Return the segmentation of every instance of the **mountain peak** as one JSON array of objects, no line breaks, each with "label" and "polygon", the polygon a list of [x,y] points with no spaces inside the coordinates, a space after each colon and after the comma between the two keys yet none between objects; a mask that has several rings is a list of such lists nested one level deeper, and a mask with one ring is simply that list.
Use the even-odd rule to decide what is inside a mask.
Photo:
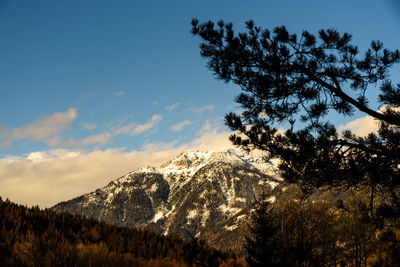
[{"label": "mountain peak", "polygon": [[160,173],[160,170],[159,172],[158,168],[148,165],[144,165],[146,166],[143,166],[139,169],[136,171],[134,172],[147,173]]},{"label": "mountain peak", "polygon": [[81,214],[90,217],[123,226],[143,228],[161,233],[175,234],[185,238],[190,238],[194,237],[203,238],[215,231],[229,235],[240,230],[243,220],[248,217],[251,206],[263,193],[270,192],[278,182],[273,164],[266,162],[261,158],[233,150],[218,152],[185,151],[159,167],[145,166],[113,181],[107,186],[96,191],[65,202],[60,203],[54,207],[55,210]]}]

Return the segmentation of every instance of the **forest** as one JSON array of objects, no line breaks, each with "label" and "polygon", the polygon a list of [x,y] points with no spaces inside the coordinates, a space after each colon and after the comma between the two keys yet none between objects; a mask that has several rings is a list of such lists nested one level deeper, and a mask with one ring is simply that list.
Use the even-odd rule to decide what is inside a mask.
[{"label": "forest", "polygon": [[205,243],[195,239],[185,240],[172,236],[165,236],[145,231],[118,227],[91,219],[65,213],[57,213],[48,209],[42,210],[37,207],[28,208],[0,198],[0,266],[109,266],[113,265],[126,266],[247,266],[244,259],[236,259],[207,246]]},{"label": "forest", "polygon": [[247,256],[247,262],[252,266],[397,266],[400,261],[400,222],[398,218],[381,215],[372,218],[368,216],[369,193],[361,190],[329,190],[316,192],[309,195],[304,193],[297,185],[287,184],[274,190],[276,198],[274,202],[264,200],[257,203],[252,214],[244,248]]}]

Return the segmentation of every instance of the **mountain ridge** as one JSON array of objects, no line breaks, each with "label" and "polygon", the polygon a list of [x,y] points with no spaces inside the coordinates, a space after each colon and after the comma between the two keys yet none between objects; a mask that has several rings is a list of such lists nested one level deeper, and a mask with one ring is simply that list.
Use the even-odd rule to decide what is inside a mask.
[{"label": "mountain ridge", "polygon": [[[162,234],[174,234],[184,238],[194,238],[205,239],[210,235],[210,231],[224,232],[228,235],[238,236],[237,230],[243,232],[244,221],[248,218],[250,208],[254,202],[258,200],[262,194],[270,192],[280,182],[274,162],[267,162],[261,158],[231,150],[223,152],[184,151],[176,157],[157,168],[152,166],[145,166],[129,173],[92,192],[67,201],[61,202],[53,207],[53,210],[83,215],[118,225],[150,230]],[[212,245],[217,248],[222,248],[217,239]],[[245,214],[236,217],[241,212]]]}]

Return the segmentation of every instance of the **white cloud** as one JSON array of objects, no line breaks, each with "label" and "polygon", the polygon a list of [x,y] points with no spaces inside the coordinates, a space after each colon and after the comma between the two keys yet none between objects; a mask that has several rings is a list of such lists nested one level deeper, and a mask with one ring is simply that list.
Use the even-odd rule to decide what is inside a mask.
[{"label": "white cloud", "polygon": [[235,148],[229,140],[229,136],[233,133],[231,132],[226,132],[218,133],[214,131],[215,132],[208,132],[196,139],[190,144],[192,149],[203,151],[226,151],[224,150]]},{"label": "white cloud", "polygon": [[144,124],[138,125],[133,129],[132,134],[132,135],[136,135],[141,134],[148,131],[156,125],[162,120],[162,116],[158,114],[155,114],[150,120]]},{"label": "white cloud", "polygon": [[33,205],[38,205],[42,207],[49,207],[61,201],[67,200],[96,189],[123,175],[144,165],[158,166],[174,157],[182,151],[191,149],[198,150],[218,151],[233,148],[228,139],[230,133],[226,132],[221,133],[209,132],[187,144],[177,145],[178,141],[167,143],[145,143],[141,150],[125,151],[118,149],[97,150],[90,152],[75,150],[54,150],[33,152],[24,157],[10,156],[0,159],[0,196],[22,204]]},{"label": "white cloud", "polygon": [[132,136],[141,134],[146,132],[150,130],[162,120],[162,116],[157,114],[145,123],[141,124],[132,123],[125,125],[112,126],[109,132],[104,132],[88,136],[84,138],[80,139],[72,139],[64,140],[59,137],[54,137],[47,142],[52,147],[79,147],[91,145],[105,145],[109,143],[113,137],[122,134],[128,135]]},{"label": "white cloud", "polygon": [[125,96],[125,91],[121,90],[123,91],[119,91],[114,94],[116,96],[122,97]]},{"label": "white cloud", "polygon": [[178,101],[177,103],[173,103],[175,104],[165,106],[165,109],[169,111],[171,111],[177,108],[180,104]]},{"label": "white cloud", "polygon": [[56,136],[48,140],[47,142],[49,146],[54,148],[59,147],[79,147],[98,144],[101,145],[106,145],[110,141],[113,136],[109,133],[104,132],[106,133],[102,133],[91,135],[81,139],[69,139],[65,140],[60,137]]},{"label": "white cloud", "polygon": [[[108,130],[106,131],[84,137],[80,139],[64,139],[61,135],[64,130],[66,130],[77,117],[77,108],[70,108],[68,111],[55,113],[49,116],[44,116],[32,123],[16,128],[11,131],[0,124],[0,149],[11,147],[13,142],[17,140],[26,139],[33,141],[45,141],[49,147],[55,148],[60,147],[79,147],[91,145],[105,145],[109,143],[113,137],[122,134],[133,136],[148,132],[153,128],[162,120],[162,116],[158,114],[153,115],[152,118],[143,124],[131,123],[126,125],[120,124],[116,126],[107,126]],[[85,123],[82,128],[89,130],[93,130],[97,128],[97,125]]]},{"label": "white cloud", "polygon": [[171,142],[160,142],[152,143],[147,140],[142,146],[141,149],[143,151],[152,152],[167,151],[174,150],[174,149],[179,142],[178,140],[175,140]]},{"label": "white cloud", "polygon": [[103,145],[107,144],[111,138],[111,134],[109,133],[99,133],[101,134],[92,135],[85,138],[81,141],[82,145],[98,144]]},{"label": "white cloud", "polygon": [[214,133],[220,130],[221,124],[221,120],[215,119],[209,119],[205,121],[201,127],[196,133],[198,135],[203,135],[209,133]]},{"label": "white cloud", "polygon": [[123,125],[119,125],[111,127],[111,131],[115,137],[115,135],[123,134],[127,135],[131,135],[131,134],[135,128],[137,124],[135,123],[129,123],[131,124]]},{"label": "white cloud", "polygon": [[162,116],[158,114],[154,114],[148,121],[143,124],[131,123],[126,124],[122,123],[113,126],[111,125],[107,126],[110,130],[112,136],[123,134],[132,136],[137,135],[144,133],[148,131],[158,124],[162,119]]},{"label": "white cloud", "polygon": [[182,131],[185,126],[192,124],[193,123],[189,120],[185,120],[177,124],[171,126],[170,129],[175,132]]},{"label": "white cloud", "polygon": [[98,133],[100,134],[91,135],[80,140],[71,139],[66,141],[67,146],[75,146],[75,147],[88,145],[92,145],[97,144],[104,145],[108,143],[112,137],[113,136],[109,133]]},{"label": "white cloud", "polygon": [[[5,147],[11,147],[13,142],[17,140],[28,139],[34,141],[44,140],[47,141],[53,138],[58,136],[62,131],[66,130],[77,117],[77,108],[71,108],[64,112],[57,112],[49,116],[43,116],[32,123],[16,128],[11,131],[2,130],[3,134],[3,140],[0,145],[0,148]],[[4,132],[8,132],[5,135]]]},{"label": "white cloud", "polygon": [[85,123],[84,125],[83,123],[83,128],[87,130],[93,130],[97,128],[98,127],[94,124]]},{"label": "white cloud", "polygon": [[191,111],[195,113],[202,113],[206,111],[210,112],[214,110],[215,106],[213,105],[207,105],[209,106],[198,107],[200,108],[191,107],[190,110]]},{"label": "white cloud", "polygon": [[[377,133],[379,129],[379,121],[370,116],[366,116],[359,118],[347,123],[347,124],[343,125],[339,125],[338,129],[341,131],[348,130],[352,131],[356,135],[365,137],[366,136],[370,133]],[[387,106],[385,106],[380,109],[376,112],[380,113],[384,112],[387,108]],[[397,107],[394,110],[398,111]]]},{"label": "white cloud", "polygon": [[341,125],[338,127],[339,131],[349,130],[353,132],[355,134],[359,136],[366,136],[370,133],[377,133],[378,129],[378,121],[373,118],[373,117],[369,116],[365,116],[365,117],[360,118],[350,122],[344,125]]},{"label": "white cloud", "polygon": [[[376,119],[370,116],[365,116],[360,118],[359,118],[352,121],[344,125],[339,125],[338,130],[339,128],[339,131],[349,130],[353,133],[359,136],[365,137],[366,136],[370,133],[377,133],[379,129],[379,120]],[[388,107],[389,106],[385,106],[376,111],[379,113],[383,113]],[[400,112],[400,108],[394,108],[392,107],[391,109],[396,112]]]}]

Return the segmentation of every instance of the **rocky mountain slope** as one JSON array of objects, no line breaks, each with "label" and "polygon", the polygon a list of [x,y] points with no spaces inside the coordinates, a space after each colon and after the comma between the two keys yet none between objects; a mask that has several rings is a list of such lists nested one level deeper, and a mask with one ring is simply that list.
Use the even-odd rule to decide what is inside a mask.
[{"label": "rocky mountain slope", "polygon": [[158,168],[147,166],[119,178],[111,182],[106,186],[93,192],[68,201],[62,202],[53,207],[54,210],[80,214],[122,226],[135,227],[150,230],[164,234],[175,234],[185,238],[190,238],[194,237],[207,240],[209,244],[222,249],[235,249],[240,246],[243,240],[243,231],[253,203],[258,199],[263,192],[268,193],[280,182],[273,163],[263,161],[265,160],[229,150],[225,152],[205,152],[193,151],[183,152],[174,159],[162,165]]}]

